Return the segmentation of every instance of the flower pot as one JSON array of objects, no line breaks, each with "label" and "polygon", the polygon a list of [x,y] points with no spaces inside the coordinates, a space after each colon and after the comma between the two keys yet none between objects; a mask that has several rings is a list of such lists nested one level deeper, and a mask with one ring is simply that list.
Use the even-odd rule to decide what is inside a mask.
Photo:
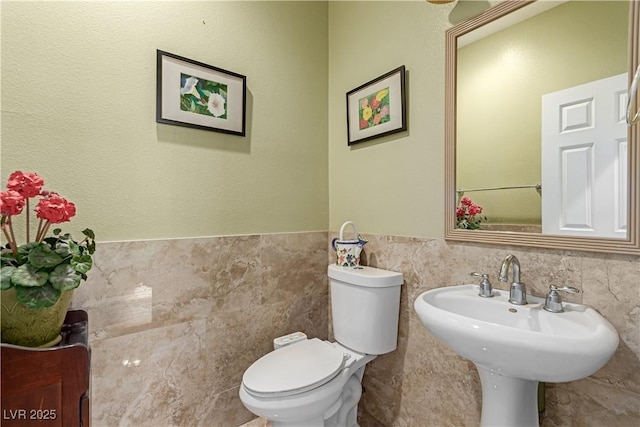
[{"label": "flower pot", "polygon": [[60,332],[73,294],[73,290],[63,292],[57,303],[50,307],[41,309],[32,309],[16,301],[16,293],[14,288],[0,291],[0,313],[1,341],[5,343],[29,347],[50,347],[58,343],[61,339]]}]

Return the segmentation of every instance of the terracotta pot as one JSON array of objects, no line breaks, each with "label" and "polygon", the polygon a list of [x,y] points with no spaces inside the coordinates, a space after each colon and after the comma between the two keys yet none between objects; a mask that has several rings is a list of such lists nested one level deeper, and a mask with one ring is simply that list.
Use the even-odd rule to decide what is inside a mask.
[{"label": "terracotta pot", "polygon": [[50,347],[58,343],[61,339],[60,332],[73,295],[73,290],[63,292],[58,302],[51,307],[40,309],[32,309],[16,301],[16,293],[14,287],[0,292],[0,324],[3,343],[29,347]]}]

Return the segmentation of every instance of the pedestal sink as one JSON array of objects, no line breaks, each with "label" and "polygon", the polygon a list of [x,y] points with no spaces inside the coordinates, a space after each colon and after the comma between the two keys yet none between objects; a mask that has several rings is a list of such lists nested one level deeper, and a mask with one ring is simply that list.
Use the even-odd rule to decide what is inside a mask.
[{"label": "pedestal sink", "polygon": [[543,310],[544,299],[528,296],[528,305],[514,305],[508,302],[509,292],[493,289],[494,298],[482,298],[478,296],[479,287],[475,285],[461,285],[434,289],[423,293],[415,300],[414,307],[424,326],[459,355],[475,363],[482,383],[482,409],[481,426],[538,426],[537,395],[538,382],[567,382],[584,378],[594,373],[606,364],[618,346],[618,334],[611,324],[592,308],[581,304],[564,303],[564,313],[553,313]]}]

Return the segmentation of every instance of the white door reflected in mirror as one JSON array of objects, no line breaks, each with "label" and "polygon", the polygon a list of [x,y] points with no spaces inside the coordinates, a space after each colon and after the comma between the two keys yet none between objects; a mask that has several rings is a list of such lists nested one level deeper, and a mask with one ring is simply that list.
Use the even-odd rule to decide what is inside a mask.
[{"label": "white door reflected in mirror", "polygon": [[616,238],[625,239],[627,234],[628,146],[626,115],[628,73],[618,75],[547,94],[542,97],[542,232],[548,234]]}]

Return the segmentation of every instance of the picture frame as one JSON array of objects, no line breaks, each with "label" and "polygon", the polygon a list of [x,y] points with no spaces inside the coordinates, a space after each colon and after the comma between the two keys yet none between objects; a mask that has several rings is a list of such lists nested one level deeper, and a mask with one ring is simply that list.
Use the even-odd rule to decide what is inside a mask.
[{"label": "picture frame", "polygon": [[407,130],[406,109],[405,66],[403,65],[346,93],[347,109],[347,144],[351,145]]},{"label": "picture frame", "polygon": [[242,136],[246,134],[246,76],[157,49],[156,122]]}]

